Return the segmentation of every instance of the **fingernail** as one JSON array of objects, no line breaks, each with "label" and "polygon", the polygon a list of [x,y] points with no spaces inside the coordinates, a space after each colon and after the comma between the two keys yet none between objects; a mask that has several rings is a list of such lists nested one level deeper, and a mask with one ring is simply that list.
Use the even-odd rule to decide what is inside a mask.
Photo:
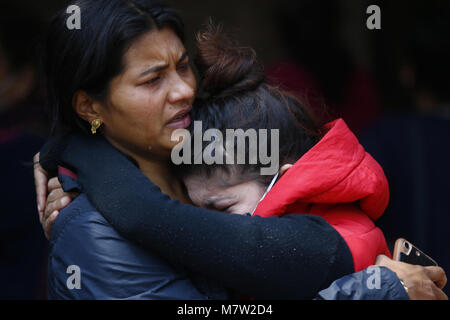
[{"label": "fingernail", "polygon": [[41,210],[40,206],[38,203],[37,205],[38,211],[40,214]]}]

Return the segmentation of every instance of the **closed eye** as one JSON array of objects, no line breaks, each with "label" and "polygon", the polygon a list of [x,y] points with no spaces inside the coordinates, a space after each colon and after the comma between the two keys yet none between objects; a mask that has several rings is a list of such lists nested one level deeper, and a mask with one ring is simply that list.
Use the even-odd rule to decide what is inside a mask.
[{"label": "closed eye", "polygon": [[189,67],[189,63],[187,62],[186,62],[182,64],[177,67],[178,70],[183,70],[188,68]]},{"label": "closed eye", "polygon": [[189,61],[185,61],[187,62],[181,63],[177,66],[177,71],[181,73],[183,73],[189,71],[190,69]]},{"label": "closed eye", "polygon": [[234,202],[233,204],[227,205],[215,205],[215,210],[226,212],[231,212],[231,208],[234,206]]}]

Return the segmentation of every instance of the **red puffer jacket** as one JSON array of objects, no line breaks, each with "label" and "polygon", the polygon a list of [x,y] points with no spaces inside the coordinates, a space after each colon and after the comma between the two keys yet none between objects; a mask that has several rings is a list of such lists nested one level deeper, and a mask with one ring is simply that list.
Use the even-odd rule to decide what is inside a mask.
[{"label": "red puffer jacket", "polygon": [[327,220],[340,234],[346,242],[353,256],[354,267],[356,272],[364,269],[374,263],[377,255],[382,254],[391,256],[382,231],[374,225],[373,221],[379,218],[383,213],[388,203],[389,197],[388,182],[381,167],[364,149],[342,119],[338,119],[324,126],[327,131],[323,138],[291,167],[279,180],[257,207],[255,214],[263,217],[280,216],[289,213],[302,213],[318,215]]}]

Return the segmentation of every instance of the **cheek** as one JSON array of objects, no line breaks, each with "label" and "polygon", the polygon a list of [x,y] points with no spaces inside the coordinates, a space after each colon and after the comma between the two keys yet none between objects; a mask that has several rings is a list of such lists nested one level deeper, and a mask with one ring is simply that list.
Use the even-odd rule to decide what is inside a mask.
[{"label": "cheek", "polygon": [[164,104],[160,94],[151,94],[144,88],[134,88],[134,90],[125,90],[119,91],[112,97],[107,126],[111,135],[116,137],[121,140],[130,141],[133,145],[138,145],[142,148],[148,148],[156,141],[161,133],[162,125],[162,116]]},{"label": "cheek", "polygon": [[239,209],[240,213],[244,214],[245,213],[251,213],[257,206],[260,200],[264,193],[264,190],[258,186],[252,186],[247,188],[245,188],[247,189],[240,194],[245,194],[245,198],[242,200],[242,204]]},{"label": "cheek", "polygon": [[258,199],[251,199],[243,201],[239,204],[239,205],[234,208],[232,208],[233,213],[241,214],[252,213],[252,212],[256,207],[258,203]]},{"label": "cheek", "polygon": [[192,202],[195,206],[201,207],[203,203],[201,200],[201,195],[199,191],[200,190],[195,184],[195,186],[189,183],[186,183],[185,181],[185,186],[189,197]]}]

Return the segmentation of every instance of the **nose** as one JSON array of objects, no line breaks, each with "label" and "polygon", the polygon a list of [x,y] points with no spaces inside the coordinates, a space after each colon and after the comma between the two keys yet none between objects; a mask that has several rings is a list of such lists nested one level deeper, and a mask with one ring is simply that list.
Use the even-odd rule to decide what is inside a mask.
[{"label": "nose", "polygon": [[195,78],[189,79],[182,78],[179,74],[175,74],[171,82],[171,86],[168,98],[170,103],[174,104],[181,101],[185,100],[190,102],[193,98],[195,93]]}]

